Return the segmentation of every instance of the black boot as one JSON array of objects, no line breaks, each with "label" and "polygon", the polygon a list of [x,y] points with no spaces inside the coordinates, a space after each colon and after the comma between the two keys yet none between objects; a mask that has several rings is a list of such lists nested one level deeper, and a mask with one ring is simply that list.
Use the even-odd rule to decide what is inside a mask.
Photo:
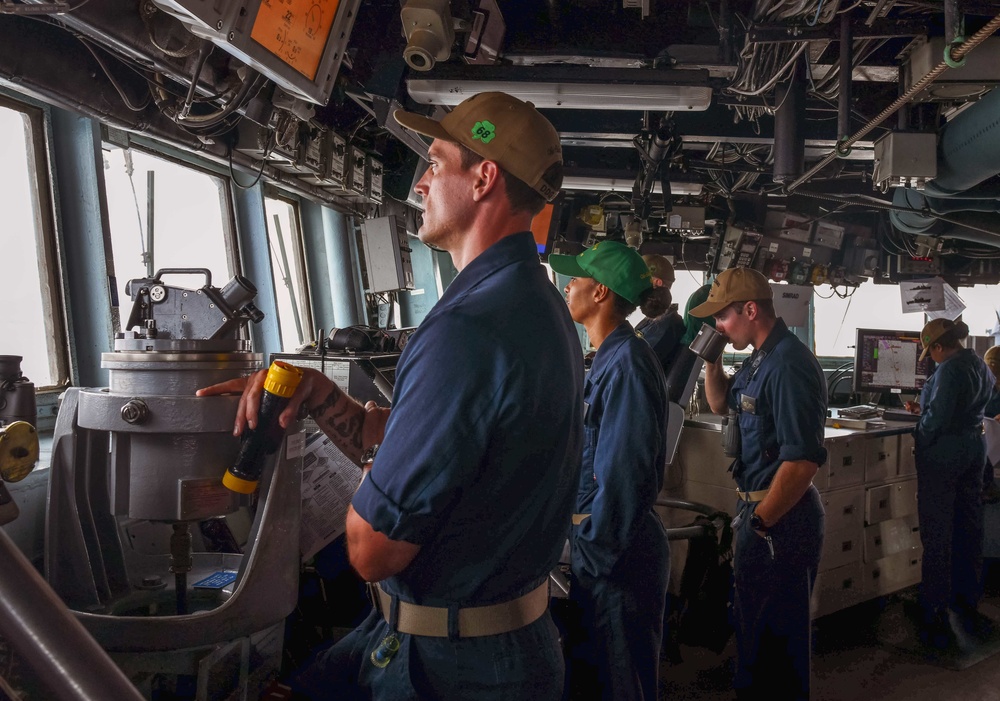
[{"label": "black boot", "polygon": [[955,644],[955,634],[949,621],[947,609],[934,609],[925,612],[918,628],[918,635],[921,642],[925,646],[939,650],[947,649]]},{"label": "black boot", "polygon": [[952,607],[963,629],[972,636],[979,639],[989,638],[996,630],[996,625],[993,620],[978,611],[978,606],[960,598]]}]

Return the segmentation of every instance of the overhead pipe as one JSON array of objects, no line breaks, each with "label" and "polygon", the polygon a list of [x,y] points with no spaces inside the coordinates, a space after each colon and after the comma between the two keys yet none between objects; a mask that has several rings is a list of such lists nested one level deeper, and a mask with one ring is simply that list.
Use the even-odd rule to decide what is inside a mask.
[{"label": "overhead pipe", "polygon": [[890,220],[897,229],[906,233],[921,235],[941,235],[947,227],[946,222],[939,222],[939,217],[943,215],[953,218],[956,214],[976,212],[994,214],[1000,211],[1000,198],[936,198],[928,197],[918,191],[908,188],[897,188],[893,195],[893,208],[889,213]]},{"label": "overhead pipe", "polygon": [[789,80],[778,85],[775,94],[776,107],[774,118],[774,141],[773,182],[778,183],[785,183],[801,175],[804,168],[804,142],[806,87],[804,58],[793,63]]},{"label": "overhead pipe", "polygon": [[734,63],[734,57],[732,35],[732,13],[729,4],[729,0],[720,0],[719,14],[718,18],[719,46],[719,60],[722,65],[729,65]]},{"label": "overhead pipe", "polygon": [[[852,145],[861,140],[904,105],[908,103],[942,74],[950,68],[949,63],[942,61],[912,86],[900,97],[853,135],[838,145],[838,148],[829,153],[795,181],[786,186],[785,190],[790,193],[811,179],[831,162],[848,151]],[[1000,27],[1000,15],[997,15],[968,40],[956,46],[948,46],[947,51],[951,63],[959,63],[964,56],[990,36]]]},{"label": "overhead pipe", "polygon": [[921,191],[900,187],[894,194],[894,204],[914,211],[890,211],[890,220],[898,230],[913,234],[942,234],[947,227],[937,222],[937,215],[958,212],[1000,212],[1000,192],[994,188],[974,189],[979,185],[1000,172],[1000,90],[993,90],[977,103],[971,106],[956,117],[941,130],[938,147],[937,176]]},{"label": "overhead pipe", "polygon": [[853,56],[853,44],[850,14],[845,13],[840,16],[840,52],[837,135],[838,140],[847,138],[850,133],[850,120],[852,96]]},{"label": "overhead pipe", "polygon": [[19,657],[24,660],[53,695],[54,701],[88,701],[94,699],[113,699],[117,701],[143,701],[143,697],[74,616],[4,531],[0,530],[0,559],[4,564],[3,575],[0,579],[0,632]]},{"label": "overhead pipe", "polygon": [[925,192],[928,196],[949,197],[965,193],[989,178],[1000,172],[1000,90],[994,89],[979,101],[958,115],[941,130],[938,149],[939,157],[936,177],[928,183]]},{"label": "overhead pipe", "polygon": [[[947,213],[947,217],[928,217],[915,212],[891,212],[890,217],[894,227],[905,233],[960,240],[1000,248],[1000,230],[997,230],[996,211],[978,211],[967,210]],[[919,202],[919,194],[911,192],[905,198],[901,189],[894,195],[894,204],[915,204]]]}]

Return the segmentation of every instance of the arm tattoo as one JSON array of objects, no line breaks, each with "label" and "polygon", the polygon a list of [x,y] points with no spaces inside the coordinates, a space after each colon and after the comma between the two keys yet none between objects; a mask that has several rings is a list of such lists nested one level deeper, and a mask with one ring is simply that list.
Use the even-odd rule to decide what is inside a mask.
[{"label": "arm tattoo", "polygon": [[332,390],[322,402],[308,411],[309,415],[316,421],[339,400],[343,393],[337,385],[334,385]]},{"label": "arm tattoo", "polygon": [[353,411],[353,402],[347,400],[346,405],[339,411],[327,416],[325,415],[345,396],[341,389],[335,385],[323,402],[311,409],[309,413],[325,433],[335,440],[339,447],[346,452],[353,452],[352,458],[360,458],[363,449],[361,431],[365,413]]},{"label": "arm tattoo", "polygon": [[321,425],[331,438],[340,439],[338,442],[342,449],[347,448],[353,448],[355,453],[354,457],[360,457],[362,450],[362,442],[361,431],[364,415],[346,411],[342,411],[325,418]]}]

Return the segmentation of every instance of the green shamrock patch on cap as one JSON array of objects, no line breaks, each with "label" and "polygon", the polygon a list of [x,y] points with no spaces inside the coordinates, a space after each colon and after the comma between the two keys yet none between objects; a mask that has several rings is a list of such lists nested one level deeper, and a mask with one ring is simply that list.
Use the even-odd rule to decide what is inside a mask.
[{"label": "green shamrock patch on cap", "polygon": [[476,121],[471,131],[474,140],[480,140],[484,144],[490,143],[496,135],[495,126],[488,120]]}]

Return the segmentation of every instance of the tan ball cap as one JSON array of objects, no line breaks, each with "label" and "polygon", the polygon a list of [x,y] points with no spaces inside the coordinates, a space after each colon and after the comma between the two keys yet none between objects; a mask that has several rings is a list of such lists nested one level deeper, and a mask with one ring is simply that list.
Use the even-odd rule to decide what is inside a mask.
[{"label": "tan ball cap", "polygon": [[765,276],[756,270],[745,268],[731,268],[718,275],[712,284],[706,301],[689,311],[690,316],[704,318],[713,316],[731,303],[772,298],[772,291]]},{"label": "tan ball cap", "polygon": [[921,332],[920,338],[923,349],[918,360],[923,360],[928,354],[930,347],[941,339],[946,333],[954,328],[955,324],[950,320],[943,318],[937,318],[928,322],[923,328]]},{"label": "tan ball cap", "polygon": [[562,185],[562,171],[556,165],[563,161],[559,135],[551,124],[532,104],[501,92],[483,92],[466,99],[439,121],[398,109],[393,116],[400,125],[427,136],[461,144],[488,160],[496,162],[499,166],[531,187],[548,201],[552,201],[558,194]]},{"label": "tan ball cap", "polygon": [[646,264],[653,276],[662,280],[665,286],[670,287],[675,280],[675,274],[674,269],[670,262],[665,256],[658,254],[647,254],[642,256],[643,260]]},{"label": "tan ball cap", "polygon": [[985,352],[984,359],[985,362],[1000,384],[1000,346],[993,346]]}]

